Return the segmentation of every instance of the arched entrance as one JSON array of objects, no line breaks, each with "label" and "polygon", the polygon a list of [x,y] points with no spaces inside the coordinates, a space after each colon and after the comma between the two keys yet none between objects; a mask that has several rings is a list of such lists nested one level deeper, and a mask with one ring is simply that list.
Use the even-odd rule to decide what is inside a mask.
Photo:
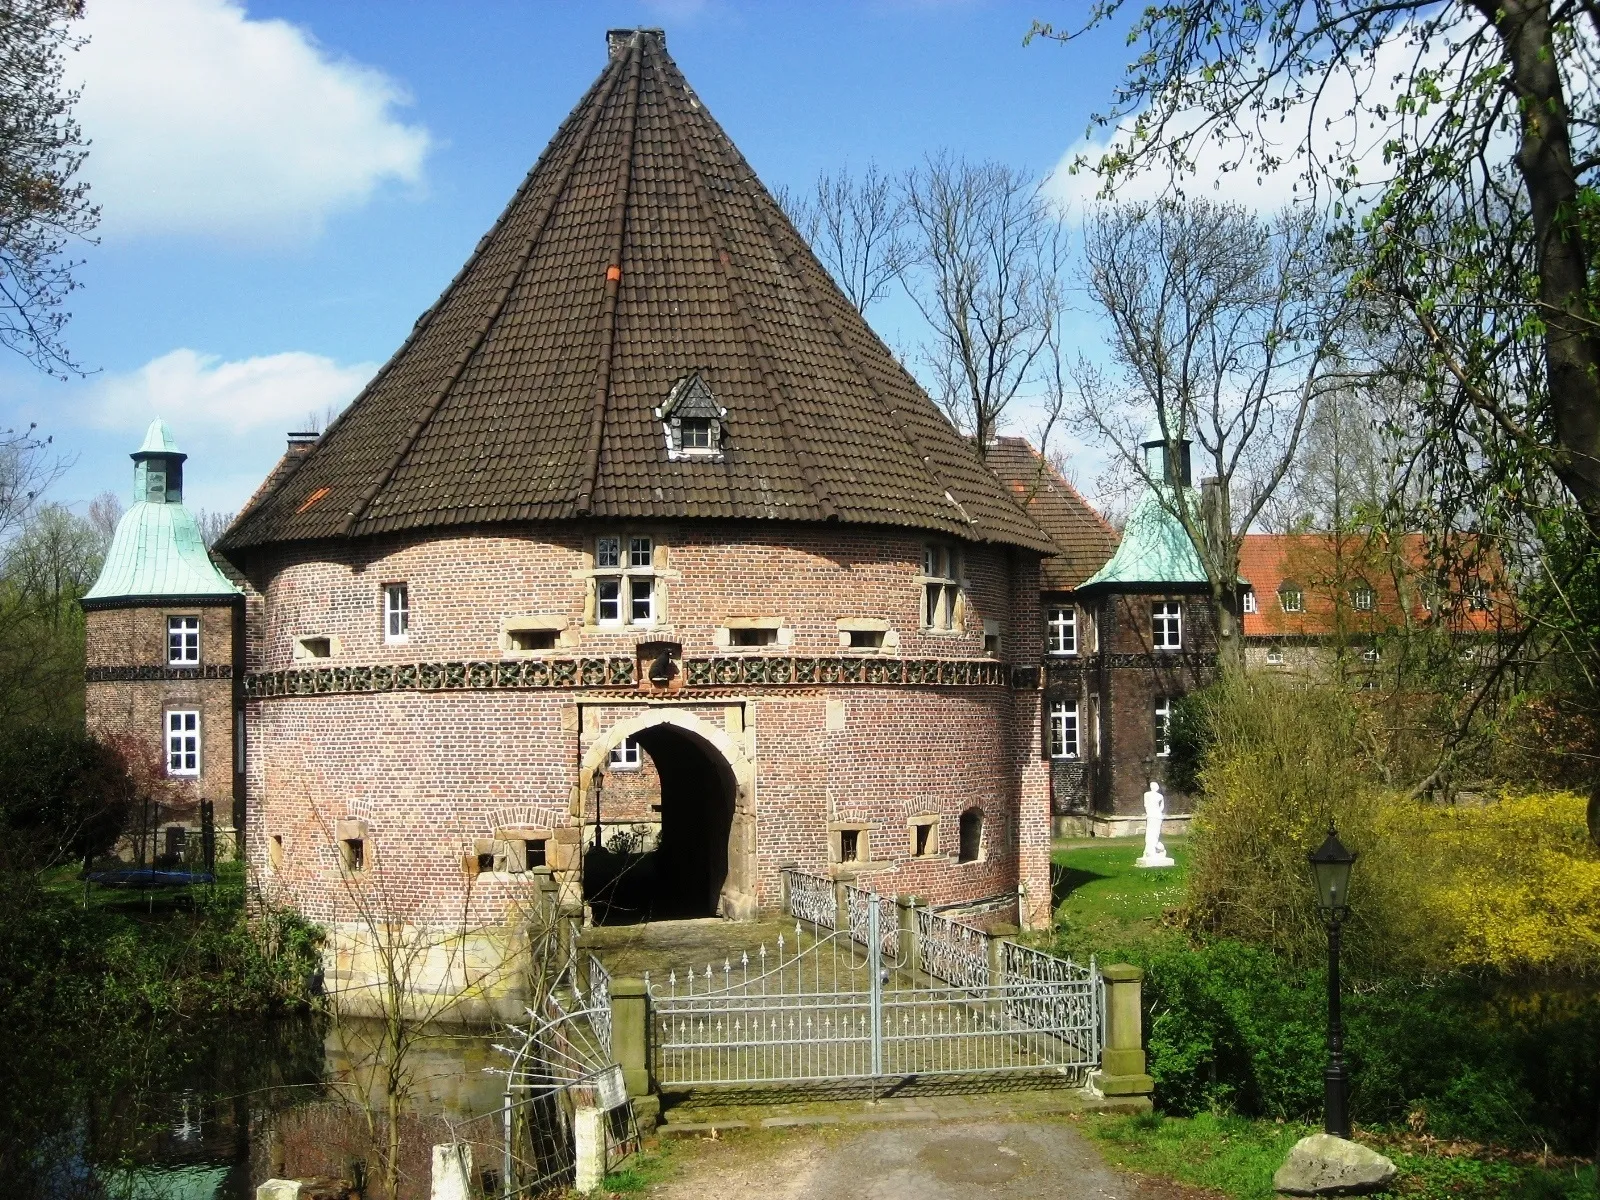
[{"label": "arched entrance", "polygon": [[[597,923],[612,924],[750,914],[747,865],[737,849],[753,841],[746,836],[749,805],[740,803],[748,791],[749,765],[724,733],[683,713],[623,721],[606,732],[585,756],[586,810],[594,824],[585,834],[583,893]],[[607,835],[604,779],[614,748],[636,745],[659,779],[659,833],[653,844],[642,844],[626,836]]]}]

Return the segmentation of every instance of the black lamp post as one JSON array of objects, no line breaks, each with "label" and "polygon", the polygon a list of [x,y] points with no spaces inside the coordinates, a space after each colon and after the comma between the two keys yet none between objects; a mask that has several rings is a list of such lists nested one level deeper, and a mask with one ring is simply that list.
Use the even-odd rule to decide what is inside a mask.
[{"label": "black lamp post", "polygon": [[1348,883],[1356,855],[1342,845],[1330,820],[1328,835],[1323,844],[1308,856],[1316,885],[1318,901],[1328,926],[1328,1042],[1329,1058],[1325,1073],[1325,1132],[1345,1139],[1350,1135],[1348,1096],[1349,1078],[1343,1054],[1343,1033],[1340,1004],[1339,961],[1342,922],[1348,913]]}]

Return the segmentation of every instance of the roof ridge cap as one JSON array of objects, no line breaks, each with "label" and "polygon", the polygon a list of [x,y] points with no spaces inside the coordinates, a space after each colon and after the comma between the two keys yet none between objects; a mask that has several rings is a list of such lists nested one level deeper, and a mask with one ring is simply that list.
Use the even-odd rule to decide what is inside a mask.
[{"label": "roof ridge cap", "polygon": [[726,236],[713,206],[698,157],[683,128],[683,118],[669,97],[665,105],[669,124],[686,160],[695,191],[697,203],[709,228],[718,266],[745,327],[745,340],[761,367],[762,381],[771,396],[783,436],[792,446],[801,470],[825,519],[838,519],[838,509],[826,484],[817,468],[814,454],[800,436],[781,383],[777,377],[734,268]]},{"label": "roof ridge cap", "polygon": [[625,243],[638,119],[638,104],[642,83],[642,46],[645,40],[636,29],[631,39],[627,56],[629,69],[627,85],[629,89],[624,112],[624,150],[617,173],[617,183],[609,229],[605,288],[602,304],[602,327],[591,416],[575,507],[579,515],[589,515],[597,480],[615,349],[616,318],[620,288],[622,255]]},{"label": "roof ridge cap", "polygon": [[[340,534],[349,536],[379,493],[393,477],[487,338],[544,234],[555,211],[587,146],[604,104],[603,97],[597,96],[585,118],[560,177],[538,212],[533,228],[484,318],[480,320],[468,342],[452,364],[445,381],[425,403],[388,462],[373,481],[360,493],[341,526]],[[615,60],[607,67],[614,86],[620,60]],[[502,222],[514,210],[515,198],[500,217]],[[491,229],[479,243],[485,247],[495,230]],[[476,261],[480,248],[468,262]]]}]

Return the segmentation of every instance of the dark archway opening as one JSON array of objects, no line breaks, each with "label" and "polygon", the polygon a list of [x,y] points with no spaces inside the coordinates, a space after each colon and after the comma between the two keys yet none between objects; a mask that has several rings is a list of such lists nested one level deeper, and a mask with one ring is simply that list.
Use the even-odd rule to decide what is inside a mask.
[{"label": "dark archway opening", "polygon": [[584,863],[584,894],[598,924],[627,924],[645,921],[699,918],[717,915],[720,898],[729,870],[729,843],[734,812],[735,783],[727,763],[706,742],[674,726],[661,724],[641,731],[632,739],[650,759],[659,778],[659,833],[651,846],[624,836],[606,835],[603,788],[599,816],[601,834],[586,851]]}]

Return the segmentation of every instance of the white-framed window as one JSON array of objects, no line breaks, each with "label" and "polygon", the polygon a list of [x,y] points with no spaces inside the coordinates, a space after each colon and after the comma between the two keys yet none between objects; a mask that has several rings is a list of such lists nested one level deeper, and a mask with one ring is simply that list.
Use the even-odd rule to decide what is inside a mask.
[{"label": "white-framed window", "polygon": [[1242,606],[1242,612],[1249,614],[1253,614],[1257,613],[1258,609],[1256,597],[1253,590],[1248,590],[1243,593]]},{"label": "white-framed window", "polygon": [[1278,596],[1282,611],[1288,613],[1298,613],[1303,611],[1304,605],[1303,590],[1296,584],[1286,582],[1278,589]]},{"label": "white-framed window", "polygon": [[924,546],[922,621],[924,627],[931,630],[951,631],[958,629],[957,612],[960,591],[959,574],[959,552],[952,546],[940,543],[931,543]]},{"label": "white-framed window", "polygon": [[170,665],[194,665],[200,662],[200,620],[198,616],[169,616],[167,620],[167,660]]},{"label": "white-framed window", "polygon": [[609,757],[609,769],[625,771],[641,769],[641,753],[639,745],[634,739],[628,738],[611,749]]},{"label": "white-framed window", "polygon": [[200,772],[200,736],[199,732],[200,716],[198,710],[168,710],[165,714],[167,758],[167,771],[169,775],[198,776]]},{"label": "white-framed window", "polygon": [[1487,585],[1481,582],[1475,582],[1468,591],[1468,605],[1469,611],[1489,611],[1492,603]]},{"label": "white-framed window", "polygon": [[1278,646],[1273,646],[1268,649],[1266,653],[1266,662],[1270,665],[1282,665],[1284,662],[1284,652],[1282,648]]},{"label": "white-framed window", "polygon": [[1076,609],[1072,606],[1052,606],[1047,609],[1047,649],[1050,654],[1072,655],[1077,653],[1077,630]]},{"label": "white-framed window", "polygon": [[393,644],[407,643],[409,635],[409,601],[408,584],[401,583],[384,584],[384,639],[386,643]]},{"label": "white-framed window", "polygon": [[1170,757],[1170,729],[1173,701],[1167,697],[1156,700],[1154,708],[1154,735],[1155,753],[1157,757]]},{"label": "white-framed window", "polygon": [[608,535],[596,538],[596,621],[603,626],[648,626],[656,623],[657,609],[654,570],[654,539],[644,535]]},{"label": "white-framed window", "polygon": [[1351,602],[1354,610],[1362,612],[1374,611],[1376,598],[1374,589],[1362,582],[1351,589]]},{"label": "white-framed window", "polygon": [[1049,746],[1050,757],[1054,759],[1075,759],[1079,757],[1079,711],[1077,703],[1056,703],[1050,709]]},{"label": "white-framed window", "polygon": [[1154,649],[1176,650],[1182,648],[1182,612],[1181,603],[1174,601],[1160,601],[1152,603],[1152,645]]},{"label": "white-framed window", "polygon": [[1370,647],[1363,651],[1363,661],[1370,664],[1374,664],[1379,662],[1381,658],[1380,651],[1375,647]]}]

